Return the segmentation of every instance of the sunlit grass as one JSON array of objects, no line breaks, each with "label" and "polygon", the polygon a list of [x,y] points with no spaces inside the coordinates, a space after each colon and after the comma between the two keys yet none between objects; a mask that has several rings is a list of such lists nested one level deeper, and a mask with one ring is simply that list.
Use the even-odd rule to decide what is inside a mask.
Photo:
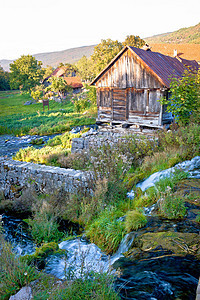
[{"label": "sunlit grass", "polygon": [[72,127],[77,126],[94,124],[96,117],[96,111],[91,109],[85,114],[75,112],[74,105],[70,100],[64,103],[58,103],[54,101],[50,101],[49,112],[45,106],[45,110],[43,113],[43,107],[42,103],[37,103],[30,105],[24,105],[25,102],[31,100],[31,97],[27,94],[21,94],[18,92],[14,91],[9,93],[7,92],[0,92],[0,134],[13,134],[17,135],[34,134],[42,135],[59,133],[67,131],[71,129]]}]

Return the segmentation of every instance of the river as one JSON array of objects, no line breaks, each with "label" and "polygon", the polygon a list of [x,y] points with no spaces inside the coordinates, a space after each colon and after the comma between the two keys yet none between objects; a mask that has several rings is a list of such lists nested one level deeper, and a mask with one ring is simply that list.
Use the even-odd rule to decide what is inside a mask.
[{"label": "river", "polygon": [[[115,281],[115,286],[119,293],[122,299],[155,300],[191,300],[195,299],[196,290],[200,273],[200,242],[199,238],[200,224],[194,221],[197,210],[199,213],[199,203],[194,203],[186,202],[187,210],[187,215],[184,219],[178,220],[171,220],[158,216],[151,207],[146,209],[146,213],[148,222],[145,227],[126,235],[122,241],[117,252],[110,257],[101,251],[96,245],[91,243],[82,237],[76,238],[59,243],[59,248],[66,251],[65,257],[57,256],[53,255],[48,258],[45,269],[46,272],[52,274],[61,279],[65,279],[67,273],[72,272],[77,278],[81,272],[93,270],[99,272],[107,272],[112,269],[118,270],[120,274]],[[36,247],[28,233],[25,223],[21,220],[4,214],[3,217],[4,230],[6,239],[12,243],[14,252],[18,255],[30,254],[34,252]],[[26,147],[30,142],[31,136],[19,138],[7,136],[3,136],[0,143],[10,145],[10,155],[17,149],[16,144]],[[192,160],[180,164],[176,166],[190,172],[190,177],[200,179],[200,157],[197,157]],[[174,169],[172,168],[154,174],[138,185],[144,190],[148,187],[153,185],[160,178],[167,176],[172,176]],[[151,237],[149,243],[152,247],[145,247],[146,239],[150,235]],[[152,246],[152,240],[159,241],[159,236],[164,237],[154,246]],[[9,153],[5,151],[6,147],[1,150],[1,155]],[[165,240],[170,242],[173,248],[169,248]],[[196,190],[200,193],[200,188],[196,186]],[[191,245],[190,244],[191,239],[196,239]],[[183,240],[184,235],[187,239]],[[131,196],[134,197],[133,191]]]}]

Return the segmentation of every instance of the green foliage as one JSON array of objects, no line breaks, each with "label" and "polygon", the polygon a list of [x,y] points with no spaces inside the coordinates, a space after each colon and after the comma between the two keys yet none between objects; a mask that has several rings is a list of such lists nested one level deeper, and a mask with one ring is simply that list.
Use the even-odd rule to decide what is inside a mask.
[{"label": "green foliage", "polygon": [[101,40],[101,43],[94,47],[94,51],[91,57],[95,67],[95,75],[96,75],[105,68],[108,64],[119,52],[123,47],[122,43],[121,43],[116,40],[117,41],[113,41],[110,39],[106,39],[108,40]]},{"label": "green foliage", "polygon": [[94,222],[86,228],[86,236],[89,237],[91,242],[93,242],[104,251],[108,254],[116,251],[125,233],[124,229],[124,225],[123,222],[119,221],[118,218],[122,216],[122,212],[115,209],[104,209],[106,210],[102,211]]},{"label": "green foliage", "polygon": [[176,154],[174,154],[178,162],[193,158],[195,156],[200,154],[200,147],[199,149],[200,141],[200,125],[194,122],[189,123],[186,128],[185,126],[177,128],[176,130],[172,128],[172,130],[167,132],[159,132],[158,136],[160,147],[163,150],[167,148],[168,149],[173,147],[176,152]]},{"label": "green foliage", "polygon": [[11,297],[10,296],[14,294],[24,286],[26,286],[32,281],[37,279],[38,278],[38,274],[34,268],[30,266],[29,266],[18,257],[17,257],[12,253],[11,249],[11,245],[6,242],[1,235],[0,239],[1,243],[0,267],[0,299],[3,299],[7,300]]},{"label": "green foliage", "polygon": [[199,213],[196,217],[195,221],[199,223],[200,223],[200,215]]},{"label": "green foliage", "polygon": [[33,240],[39,245],[43,243],[56,242],[57,242],[63,237],[63,233],[59,231],[59,225],[57,222],[57,217],[54,212],[50,209],[49,209],[48,205],[44,200],[41,207],[36,209],[34,214],[33,219],[28,219],[26,220],[29,225],[29,229],[31,233]]},{"label": "green foliage", "polygon": [[177,123],[185,125],[189,122],[191,115],[199,117],[200,107],[200,72],[190,72],[189,70],[185,70],[182,77],[178,78],[176,77],[172,77],[170,83],[170,99],[162,99],[161,102],[163,104],[167,104],[167,110],[173,114]]},{"label": "green foliage", "polygon": [[128,35],[123,43],[124,46],[126,46],[126,45],[135,47],[140,48],[145,45],[145,41],[138,36],[130,35],[130,36]]},{"label": "green foliage", "polygon": [[61,286],[55,288],[55,284],[50,287],[47,291],[43,290],[38,292],[34,294],[33,300],[66,300],[64,299],[73,300],[87,300],[91,299],[98,300],[119,300],[120,298],[114,290],[113,285],[113,276],[104,273],[100,274],[96,273],[87,274],[82,276],[82,277],[71,282],[66,282]]},{"label": "green foliage", "polygon": [[86,82],[90,82],[94,77],[94,65],[91,59],[92,58],[86,58],[88,57],[84,56],[76,63],[76,66],[78,70],[78,72],[82,80],[82,81]]},{"label": "green foliage", "polygon": [[67,131],[69,131],[71,127],[77,126],[94,124],[96,117],[96,111],[93,109],[89,109],[86,114],[78,113],[75,112],[74,105],[71,101],[60,103],[50,100],[50,110],[43,112],[43,107],[42,103],[38,103],[30,105],[23,105],[24,102],[32,100],[30,96],[26,94],[19,94],[19,92],[10,91],[12,92],[0,92],[0,134],[8,134],[23,135],[27,134],[36,135],[42,135],[60,133]]},{"label": "green foliage", "polygon": [[46,91],[51,91],[58,95],[59,97],[63,98],[65,93],[68,92],[68,93],[72,91],[72,88],[69,86],[67,84],[64,78],[62,77],[51,76],[48,81],[51,83],[46,89]]},{"label": "green foliage", "polygon": [[75,109],[77,112],[81,112],[91,107],[96,108],[96,89],[95,87],[91,87],[87,85],[86,86],[84,92],[80,93],[78,97],[74,97],[72,101],[74,102]]},{"label": "green foliage", "polygon": [[12,89],[19,89],[27,91],[34,87],[39,83],[43,76],[43,72],[41,68],[42,63],[37,61],[33,56],[29,55],[25,56],[26,55],[22,55],[21,57],[10,64],[10,85]]},{"label": "green foliage", "polygon": [[33,145],[40,145],[44,143],[44,140],[41,138],[37,138],[31,141],[32,146]]},{"label": "green foliage", "polygon": [[174,172],[174,173],[170,174],[173,176],[163,178],[159,180],[159,181],[155,183],[156,189],[161,193],[165,193],[165,191],[169,189],[172,190],[173,190],[177,183],[182,180],[188,178],[188,173],[178,169],[177,168]]},{"label": "green foliage", "polygon": [[9,73],[4,71],[2,67],[0,65],[0,91],[8,90],[10,89],[9,80]]},{"label": "green foliage", "polygon": [[184,217],[186,214],[186,207],[185,207],[183,198],[171,194],[167,194],[165,197],[160,199],[159,204],[161,214],[170,219],[176,219]]},{"label": "green foliage", "polygon": [[32,254],[23,256],[21,259],[29,265],[33,265],[37,268],[40,269],[44,269],[46,264],[46,260],[48,256],[53,255],[51,254],[59,253],[59,248],[58,244],[54,242],[49,242],[51,243],[45,243],[41,246],[36,248],[35,252]]},{"label": "green foliage", "polygon": [[[69,150],[70,152],[72,139],[76,137],[80,137],[81,135],[80,133],[76,134],[72,134],[68,132],[65,133],[65,134],[57,136],[52,139],[49,139],[45,146],[43,148],[39,149],[34,148],[33,146],[22,149],[19,150],[13,158],[13,159],[21,161],[31,162],[49,165],[67,167],[67,162],[69,163],[70,159],[67,160]],[[40,144],[41,139],[37,139],[33,144]],[[75,167],[77,161],[75,159],[74,164],[71,162]],[[81,165],[82,159],[77,165]]]},{"label": "green foliage", "polygon": [[38,101],[38,100],[42,99],[43,95],[44,87],[43,85],[38,85],[32,89],[31,92],[31,96],[34,100]]},{"label": "green foliage", "polygon": [[147,222],[147,220],[144,214],[136,210],[132,210],[134,211],[128,211],[126,216],[125,223],[125,227],[127,232],[132,232],[130,231],[137,230],[145,226]]}]

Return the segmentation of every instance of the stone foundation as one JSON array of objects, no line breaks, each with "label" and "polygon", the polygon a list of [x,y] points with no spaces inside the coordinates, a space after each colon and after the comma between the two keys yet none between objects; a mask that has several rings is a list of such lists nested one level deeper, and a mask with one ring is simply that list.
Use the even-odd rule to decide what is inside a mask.
[{"label": "stone foundation", "polygon": [[83,151],[86,152],[91,148],[96,149],[94,148],[98,148],[104,144],[110,144],[111,146],[116,144],[121,140],[125,139],[126,136],[130,135],[134,135],[139,139],[142,135],[145,136],[150,139],[155,136],[154,132],[155,131],[146,129],[141,132],[140,129],[122,129],[122,128],[117,130],[107,129],[105,131],[101,130],[97,131],[92,129],[89,131],[83,134],[81,138],[76,138],[72,139],[72,145],[71,152],[74,153]]}]

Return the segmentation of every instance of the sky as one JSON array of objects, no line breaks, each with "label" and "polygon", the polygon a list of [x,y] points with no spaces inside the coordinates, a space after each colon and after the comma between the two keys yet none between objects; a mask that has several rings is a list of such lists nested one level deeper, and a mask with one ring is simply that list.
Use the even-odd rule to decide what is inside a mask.
[{"label": "sky", "polygon": [[200,0],[194,0],[98,0],[100,1],[91,0],[0,0],[0,59],[16,59],[23,55],[31,55],[41,53],[65,50],[71,48],[98,44],[103,39],[108,39],[117,40],[123,42],[127,35],[138,35],[143,38],[158,34],[174,31],[184,27],[194,26],[200,22]]}]

